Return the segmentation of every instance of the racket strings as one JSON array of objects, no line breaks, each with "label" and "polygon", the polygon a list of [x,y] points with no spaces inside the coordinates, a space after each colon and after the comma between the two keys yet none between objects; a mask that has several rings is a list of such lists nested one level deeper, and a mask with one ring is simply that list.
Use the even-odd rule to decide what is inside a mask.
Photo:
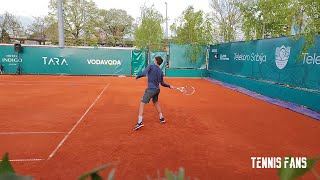
[{"label": "racket strings", "polygon": [[192,94],[194,92],[194,88],[190,86],[188,86],[184,88],[185,93],[188,94]]},{"label": "racket strings", "polygon": [[190,86],[187,86],[183,87],[175,88],[184,94],[187,95],[192,95],[195,91],[194,87]]},{"label": "racket strings", "polygon": [[195,90],[192,86],[184,86],[186,87],[181,87],[177,89],[181,91],[179,92],[185,93],[183,94],[189,95],[193,94]]}]

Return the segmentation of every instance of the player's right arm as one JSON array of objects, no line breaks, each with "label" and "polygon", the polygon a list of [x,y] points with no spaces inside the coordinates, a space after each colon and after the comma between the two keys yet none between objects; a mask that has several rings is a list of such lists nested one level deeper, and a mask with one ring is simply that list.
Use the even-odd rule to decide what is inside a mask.
[{"label": "player's right arm", "polygon": [[173,89],[176,87],[166,84],[163,79],[163,73],[161,76],[161,82],[160,82],[162,86]]}]

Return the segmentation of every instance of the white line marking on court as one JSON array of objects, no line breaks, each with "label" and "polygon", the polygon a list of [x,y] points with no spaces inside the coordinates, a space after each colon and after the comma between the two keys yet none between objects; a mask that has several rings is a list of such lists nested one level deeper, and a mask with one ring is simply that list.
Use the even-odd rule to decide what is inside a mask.
[{"label": "white line marking on court", "polygon": [[12,135],[27,134],[64,134],[67,132],[0,132],[0,135]]},{"label": "white line marking on court", "polygon": [[50,155],[47,160],[50,160],[54,155],[57,151],[62,145],[73,131],[83,119],[85,116],[90,110],[94,105],[100,97],[108,87],[110,83],[108,83],[101,92],[95,100],[91,105],[81,117],[78,121],[68,133],[64,138],[54,150]]},{"label": "white line marking on court", "polygon": [[[15,160],[10,160],[8,161],[15,162],[24,162],[37,161],[41,161],[45,159],[13,159]],[[0,162],[2,161],[1,159]]]},{"label": "white line marking on court", "polygon": [[51,86],[101,86],[105,84],[88,84],[90,83],[86,84],[79,83],[61,84],[54,84],[50,83],[52,84],[46,83],[48,84],[35,83],[31,84],[33,83],[27,83],[29,84],[23,83],[0,83],[0,85],[15,86],[31,86],[40,85],[38,86],[42,85],[46,86],[50,85]]},{"label": "white line marking on court", "polygon": [[0,80],[1,83],[22,83],[20,82],[29,83],[49,83],[47,82],[54,83],[87,83],[89,82],[78,81],[80,82],[70,81],[49,81],[51,80],[46,81],[42,81],[34,80],[30,81],[26,80],[19,80],[21,81],[17,80],[18,81],[12,80]]}]

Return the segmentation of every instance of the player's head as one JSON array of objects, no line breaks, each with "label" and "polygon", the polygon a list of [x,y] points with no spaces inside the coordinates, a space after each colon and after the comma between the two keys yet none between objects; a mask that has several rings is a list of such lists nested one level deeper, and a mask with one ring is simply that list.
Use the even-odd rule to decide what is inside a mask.
[{"label": "player's head", "polygon": [[163,60],[160,56],[156,56],[158,57],[155,57],[154,63],[158,65],[159,66],[162,64]]}]

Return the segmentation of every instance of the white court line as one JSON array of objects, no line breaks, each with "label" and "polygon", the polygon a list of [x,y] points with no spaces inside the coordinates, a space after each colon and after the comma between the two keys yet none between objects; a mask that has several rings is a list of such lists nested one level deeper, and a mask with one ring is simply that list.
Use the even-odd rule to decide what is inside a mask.
[{"label": "white court line", "polygon": [[110,83],[108,84],[107,84],[95,100],[91,105],[81,117],[78,121],[68,133],[64,138],[54,150],[50,155],[47,160],[50,160],[54,155],[57,151],[62,145],[73,131],[83,119],[85,116],[87,114],[97,101],[107,88],[108,87]]},{"label": "white court line", "polygon": [[63,84],[54,84],[50,83],[52,84],[46,83],[48,84],[35,83],[31,84],[31,83],[26,84],[28,83],[0,83],[0,85],[16,86],[24,85],[27,86],[42,85],[49,86],[47,85],[56,86],[76,86],[74,85],[82,86],[80,85],[87,86],[101,86],[105,84],[89,84],[79,83],[75,84],[77,83]]},{"label": "white court line", "polygon": [[41,81],[35,80],[29,81],[31,80],[27,81],[23,80],[18,81],[20,80],[17,81],[13,80],[0,80],[1,83],[17,83],[21,82],[28,83],[36,83],[34,82],[39,83],[49,83],[47,82],[54,83],[75,83],[73,82],[80,83],[89,83],[91,82],[87,82],[79,81],[80,82],[72,81],[49,81],[51,80],[45,81]]},{"label": "white court line", "polygon": [[[37,161],[41,161],[45,159],[12,159],[14,160],[10,160],[8,161],[15,162],[24,162]],[[2,161],[1,159],[0,162]]]},{"label": "white court line", "polygon": [[67,132],[0,132],[0,135],[11,135],[26,134],[63,134]]}]

